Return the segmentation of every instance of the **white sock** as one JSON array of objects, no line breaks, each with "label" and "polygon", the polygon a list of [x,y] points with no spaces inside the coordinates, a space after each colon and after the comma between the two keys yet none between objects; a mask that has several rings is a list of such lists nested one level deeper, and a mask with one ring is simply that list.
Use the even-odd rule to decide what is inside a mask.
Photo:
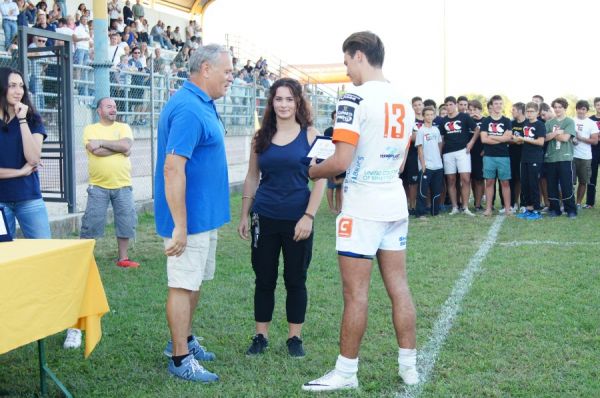
[{"label": "white sock", "polygon": [[415,349],[409,349],[399,348],[398,353],[398,362],[399,366],[409,367],[413,367],[416,366],[416,362],[417,350]]},{"label": "white sock", "polygon": [[354,359],[350,359],[343,356],[339,355],[336,362],[335,369],[337,373],[344,377],[348,378],[354,376],[358,371],[358,357]]}]

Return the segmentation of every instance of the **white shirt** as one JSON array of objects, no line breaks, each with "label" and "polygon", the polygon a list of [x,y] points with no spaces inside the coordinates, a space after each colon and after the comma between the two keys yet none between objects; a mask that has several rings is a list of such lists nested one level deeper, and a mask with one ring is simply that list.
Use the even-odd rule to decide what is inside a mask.
[{"label": "white shirt", "polygon": [[1,3],[0,4],[0,11],[2,15],[2,18],[7,20],[16,21],[19,14],[19,9],[16,3],[12,1],[6,1]]},{"label": "white shirt", "polygon": [[[439,129],[435,126],[427,127],[424,125],[417,131],[415,143],[415,146],[423,146],[423,155],[426,167],[429,170],[438,170],[443,168],[443,164],[439,144],[443,141]],[[419,170],[422,170],[422,166],[419,158]]]},{"label": "white shirt", "polygon": [[353,217],[376,221],[397,221],[408,217],[408,211],[406,197],[401,180],[398,175],[400,167],[406,156],[415,118],[414,112],[410,104],[389,82],[370,81],[347,92],[339,101],[337,107],[337,117],[333,134],[333,142],[345,142],[356,146],[354,157],[348,169],[344,183],[344,194],[343,213]]},{"label": "white shirt", "polygon": [[[79,24],[75,29],[74,31],[75,35],[79,38],[90,38],[89,31],[89,29],[87,25]],[[76,48],[81,49],[88,50],[89,52],[90,45],[90,41],[88,40],[84,40],[76,42]]]},{"label": "white shirt", "polygon": [[[113,66],[117,66],[120,62],[120,57],[125,54],[125,52],[124,47],[120,46],[121,45],[118,45],[114,46],[109,46],[108,49],[108,60],[112,60]],[[116,50],[116,55],[115,53]]]},{"label": "white shirt", "polygon": [[120,16],[121,12],[121,8],[122,8],[117,1],[116,3],[109,2],[108,5],[109,11],[109,15],[110,19],[116,19]]},{"label": "white shirt", "polygon": [[[591,135],[599,132],[597,124],[589,118],[581,119],[576,117],[572,120],[574,120],[576,134],[585,138],[589,139]],[[592,154],[591,145],[583,142],[579,140],[577,144],[573,146],[573,157],[580,159],[588,160],[592,159]]]}]

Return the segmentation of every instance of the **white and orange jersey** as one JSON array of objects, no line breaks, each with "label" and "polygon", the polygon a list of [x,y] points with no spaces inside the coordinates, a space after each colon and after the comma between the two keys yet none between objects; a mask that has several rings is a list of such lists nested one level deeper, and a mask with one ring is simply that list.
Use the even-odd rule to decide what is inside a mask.
[{"label": "white and orange jersey", "polygon": [[401,180],[397,174],[406,156],[415,118],[414,112],[409,102],[389,82],[369,81],[347,93],[338,101],[337,116],[333,136],[333,142],[345,142],[356,146],[355,155],[347,171],[344,187],[343,213],[355,217],[377,221],[394,221],[408,217],[407,201]]}]

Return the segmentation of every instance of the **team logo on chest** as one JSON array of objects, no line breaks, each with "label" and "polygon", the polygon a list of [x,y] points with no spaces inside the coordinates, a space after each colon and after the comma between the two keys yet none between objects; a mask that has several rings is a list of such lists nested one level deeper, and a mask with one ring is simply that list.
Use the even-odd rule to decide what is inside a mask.
[{"label": "team logo on chest", "polygon": [[534,138],[535,136],[535,127],[531,126],[525,126],[523,130],[524,134],[524,137],[529,138]]},{"label": "team logo on chest", "polygon": [[446,122],[444,126],[445,129],[449,134],[454,133],[458,133],[462,132],[462,122],[459,120],[454,121]]},{"label": "team logo on chest", "polygon": [[489,126],[489,132],[496,135],[502,135],[504,132],[505,131],[503,123],[490,123]]}]

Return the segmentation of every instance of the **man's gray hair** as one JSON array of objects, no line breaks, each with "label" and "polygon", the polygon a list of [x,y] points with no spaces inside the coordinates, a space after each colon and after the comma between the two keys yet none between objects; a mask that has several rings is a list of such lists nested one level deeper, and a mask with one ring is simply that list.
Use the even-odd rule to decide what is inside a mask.
[{"label": "man's gray hair", "polygon": [[190,58],[189,63],[189,67],[190,73],[193,73],[199,71],[203,63],[207,62],[211,65],[216,65],[218,61],[221,54],[225,53],[229,54],[229,50],[225,46],[216,44],[211,44],[204,46],[202,46],[195,50]]}]

